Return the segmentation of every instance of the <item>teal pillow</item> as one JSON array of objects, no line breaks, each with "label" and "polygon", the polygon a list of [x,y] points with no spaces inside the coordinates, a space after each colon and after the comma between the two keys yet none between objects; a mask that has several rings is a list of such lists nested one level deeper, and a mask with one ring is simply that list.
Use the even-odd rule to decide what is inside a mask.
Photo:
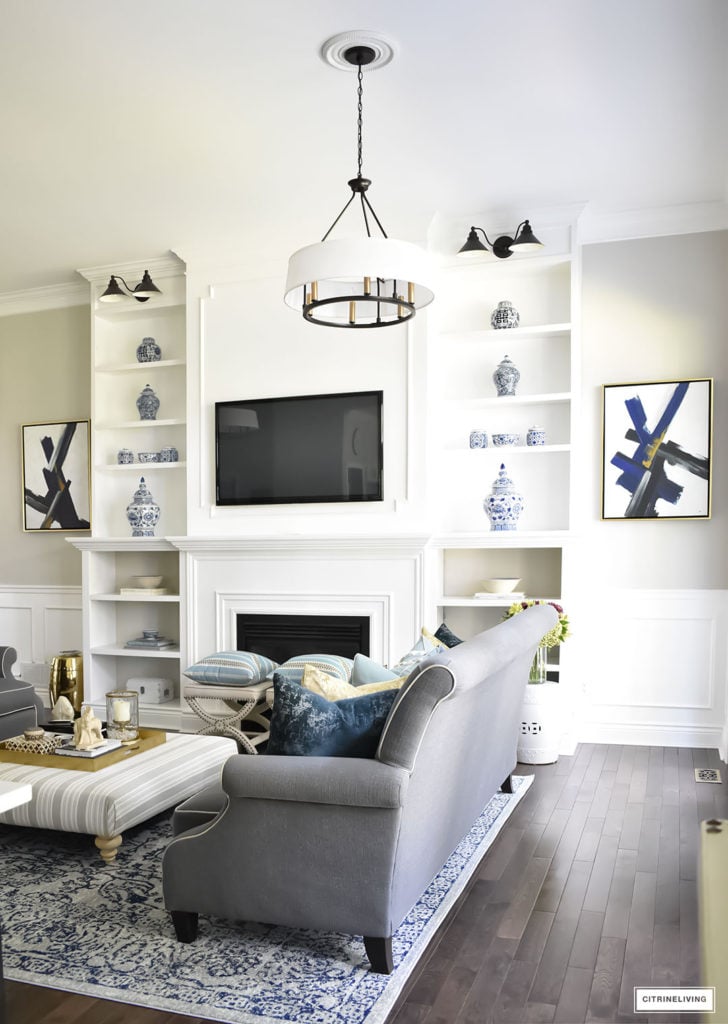
[{"label": "teal pillow", "polygon": [[438,628],[434,634],[435,638],[439,640],[449,648],[452,648],[464,642],[464,641],[451,631],[444,621]]},{"label": "teal pillow", "polygon": [[393,680],[400,678],[397,674],[361,653],[357,653],[354,658],[352,672],[350,681],[351,685],[356,686]]},{"label": "teal pillow", "polygon": [[383,727],[398,690],[388,690],[332,702],[307,689],[277,670],[274,674],[274,700],[270,724],[270,735],[266,753],[293,756],[331,756],[373,758],[377,748]]},{"label": "teal pillow", "polygon": [[203,684],[246,687],[262,681],[277,668],[277,663],[261,655],[249,651],[220,651],[202,659],[184,670],[183,674],[194,681]]},{"label": "teal pillow", "polygon": [[349,681],[352,673],[353,663],[351,659],[335,655],[316,653],[294,656],[276,667],[294,681],[301,682],[305,665],[310,664],[332,676],[345,682]]},{"label": "teal pillow", "polygon": [[396,665],[392,666],[391,670],[397,677],[409,675],[419,662],[429,654],[437,650],[437,645],[432,643],[426,636],[422,635],[409,651],[398,661]]}]

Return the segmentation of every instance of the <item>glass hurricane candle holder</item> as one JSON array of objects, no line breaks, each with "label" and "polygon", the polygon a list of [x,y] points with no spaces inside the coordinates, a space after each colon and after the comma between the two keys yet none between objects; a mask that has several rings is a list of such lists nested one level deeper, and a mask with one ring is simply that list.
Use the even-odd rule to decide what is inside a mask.
[{"label": "glass hurricane candle holder", "polygon": [[139,737],[139,695],[137,691],[127,690],[110,691],[106,695],[107,738],[120,740],[123,745],[130,745],[136,743]]}]

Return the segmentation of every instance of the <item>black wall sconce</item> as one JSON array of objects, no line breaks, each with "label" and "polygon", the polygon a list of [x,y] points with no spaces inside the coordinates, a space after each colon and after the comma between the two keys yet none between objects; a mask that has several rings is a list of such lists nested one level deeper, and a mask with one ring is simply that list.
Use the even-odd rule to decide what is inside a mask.
[{"label": "black wall sconce", "polygon": [[[535,251],[543,246],[533,233],[528,219],[518,225],[513,237],[504,234],[491,243],[484,229],[472,225],[466,241],[458,252],[458,256],[469,257],[491,250],[495,256],[501,259],[509,258],[516,252],[521,253]],[[480,240],[475,232],[480,232],[485,239],[487,245]]]},{"label": "black wall sconce", "polygon": [[[145,270],[141,281],[132,289],[120,275],[111,275],[109,283],[106,289],[99,297],[99,301],[108,302],[118,302],[124,300],[128,297],[132,297],[139,302],[147,302],[154,294],[162,294],[160,289],[155,285],[150,276],[148,270]],[[123,284],[124,291],[119,283]]]}]

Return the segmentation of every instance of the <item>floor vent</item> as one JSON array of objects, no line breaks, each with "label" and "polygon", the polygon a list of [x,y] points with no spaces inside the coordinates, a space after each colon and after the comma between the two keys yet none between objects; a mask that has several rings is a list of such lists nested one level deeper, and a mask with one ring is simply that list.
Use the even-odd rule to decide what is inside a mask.
[{"label": "floor vent", "polygon": [[716,783],[720,784],[722,782],[720,770],[714,769],[695,769],[695,782]]}]

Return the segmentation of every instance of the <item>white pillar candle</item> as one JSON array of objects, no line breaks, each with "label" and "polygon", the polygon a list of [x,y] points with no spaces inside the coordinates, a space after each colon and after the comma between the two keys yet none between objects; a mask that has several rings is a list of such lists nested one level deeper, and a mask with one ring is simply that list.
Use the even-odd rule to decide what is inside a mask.
[{"label": "white pillar candle", "polygon": [[113,703],[113,718],[115,723],[122,723],[129,722],[131,717],[131,706],[129,701],[123,700],[115,700]]}]

